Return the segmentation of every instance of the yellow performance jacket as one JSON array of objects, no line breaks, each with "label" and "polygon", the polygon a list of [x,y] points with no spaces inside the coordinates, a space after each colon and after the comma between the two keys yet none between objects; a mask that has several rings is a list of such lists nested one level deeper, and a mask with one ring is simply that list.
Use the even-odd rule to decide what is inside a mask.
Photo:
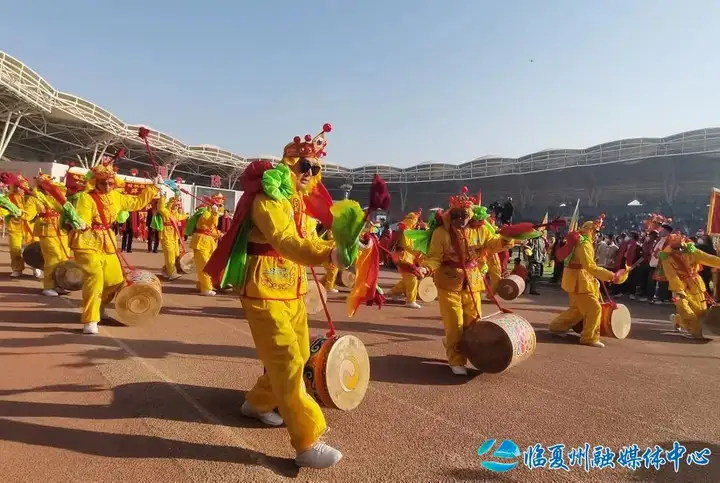
[{"label": "yellow performance jacket", "polygon": [[689,245],[683,249],[673,249],[667,248],[662,251],[659,256],[664,271],[669,283],[669,287],[672,292],[695,295],[703,294],[707,291],[703,280],[699,273],[701,266],[705,266],[713,268],[720,268],[720,257],[714,256],[706,253],[698,249],[693,245]]},{"label": "yellow performance jacket", "polygon": [[611,282],[615,273],[598,266],[595,261],[595,253],[592,242],[587,238],[583,236],[577,244],[572,252],[565,262],[565,269],[563,273],[562,283],[561,287],[566,293],[583,294],[591,294],[599,297],[599,288],[596,278],[604,282]]}]

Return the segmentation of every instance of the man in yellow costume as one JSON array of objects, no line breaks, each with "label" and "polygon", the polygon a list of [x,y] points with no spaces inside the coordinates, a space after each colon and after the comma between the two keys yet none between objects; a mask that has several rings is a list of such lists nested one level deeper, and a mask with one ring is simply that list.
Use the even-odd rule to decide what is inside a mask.
[{"label": "man in yellow costume", "polygon": [[32,191],[32,195],[26,198],[25,208],[28,218],[36,220],[34,227],[34,235],[39,241],[44,261],[43,274],[43,289],[42,294],[46,296],[58,296],[62,291],[55,286],[54,273],[57,266],[61,263],[69,259],[70,254],[67,229],[61,222],[65,208],[57,198],[64,198],[67,189],[64,185],[54,182],[52,178],[45,174],[39,174],[36,180],[36,186]]},{"label": "man in yellow costume", "polygon": [[124,194],[118,189],[124,182],[118,177],[112,160],[90,169],[86,175],[85,190],[78,194],[75,204],[77,214],[82,221],[80,229],[73,230],[70,234],[70,245],[74,252],[77,262],[82,268],[85,274],[82,291],[82,309],[81,320],[84,325],[83,333],[88,334],[97,334],[99,321],[104,318],[103,306],[111,302],[119,289],[123,286],[125,279],[118,253],[117,241],[112,226],[121,211],[133,212],[147,208],[159,191],[163,181],[158,175],[153,181],[155,185],[148,185],[137,197]]},{"label": "man in yellow costume", "polygon": [[175,196],[167,203],[164,196],[161,194],[158,201],[158,213],[162,220],[162,226],[160,226],[160,242],[163,252],[165,273],[170,281],[178,279],[182,276],[177,272],[176,262],[180,254],[180,246],[181,240],[179,227],[181,222],[187,218],[182,210],[180,196]]},{"label": "man in yellow costume", "polygon": [[707,313],[708,307],[707,288],[700,274],[701,266],[720,269],[720,257],[714,256],[699,250],[694,244],[678,233],[674,233],[668,236],[665,246],[658,256],[664,275],[668,279],[669,287],[672,292],[677,312],[672,318],[675,325],[685,331],[683,335],[692,339],[703,339],[702,329],[699,320]]},{"label": "man in yellow costume", "polygon": [[205,266],[217,247],[221,234],[218,228],[219,220],[224,211],[225,196],[221,193],[217,193],[210,198],[209,208],[205,206],[198,208],[188,222],[185,233],[192,236],[190,245],[193,252],[198,281],[197,286],[202,296],[215,296],[216,292],[213,286],[212,278],[203,270]]},{"label": "man in yellow costume", "polygon": [[236,208],[232,226],[205,270],[223,285],[231,284],[239,293],[259,356],[266,370],[248,394],[240,412],[274,427],[286,423],[292,446],[297,451],[296,464],[302,467],[327,468],[335,465],[343,457],[339,451],[322,442],[320,438],[326,431],[326,422],[320,406],[306,390],[302,371],[310,356],[310,343],[304,296],[307,290],[306,266],[319,266],[328,261],[342,270],[352,264],[354,259],[340,258],[334,242],[320,240],[315,231],[316,222],[307,215],[307,203],[318,190],[325,190],[321,183],[321,158],[327,143],[324,136],[332,127],[327,123],[316,137],[306,135],[304,141],[298,136],[284,148],[282,161],[274,169],[268,161],[257,161],[250,164],[240,179],[244,193]]},{"label": "man in yellow costume", "polygon": [[409,212],[398,226],[397,236],[394,247],[390,250],[393,254],[393,260],[402,279],[391,289],[390,294],[397,298],[399,298],[405,295],[406,306],[411,308],[418,309],[422,306],[417,303],[419,280],[418,275],[420,275],[416,263],[418,255],[413,249],[412,244],[412,240],[407,236],[406,231],[415,230],[420,219],[420,212]]},{"label": "man in yellow costume", "polygon": [[514,240],[497,233],[487,221],[487,213],[484,208],[476,206],[477,199],[467,195],[467,188],[463,188],[463,192],[459,195],[450,197],[448,211],[441,215],[442,223],[434,229],[427,255],[423,258],[421,272],[432,273],[438,292],[438,299],[445,330],[444,342],[449,365],[455,375],[467,375],[467,358],[458,350],[464,327],[481,317],[481,294],[485,289],[482,254],[491,255],[511,248],[514,244]]},{"label": "man in yellow costume", "polygon": [[552,334],[563,337],[578,322],[583,321],[583,328],[579,342],[584,345],[601,348],[606,347],[600,340],[600,328],[602,313],[602,309],[600,301],[600,288],[597,279],[603,282],[612,282],[621,285],[627,278],[627,270],[622,270],[614,273],[597,265],[595,261],[594,240],[602,225],[604,216],[600,216],[597,220],[585,222],[577,232],[573,232],[568,235],[567,243],[563,248],[563,253],[558,253],[558,259],[562,260],[565,267],[563,274],[561,287],[569,295],[569,308],[557,316],[549,325],[549,329]]},{"label": "man in yellow costume", "polygon": [[[7,173],[3,173],[0,178],[9,187],[9,192],[7,197],[14,206],[21,211],[21,217],[10,217],[6,218],[7,229],[8,233],[11,262],[11,277],[16,278],[21,276],[25,268],[25,264],[22,256],[23,248],[28,245],[36,241],[33,234],[34,228],[33,220],[36,214],[28,212],[26,206],[29,202],[28,199],[31,189],[27,179],[20,174]],[[42,278],[43,274],[41,270],[37,269],[33,269],[33,275],[37,278]]]}]

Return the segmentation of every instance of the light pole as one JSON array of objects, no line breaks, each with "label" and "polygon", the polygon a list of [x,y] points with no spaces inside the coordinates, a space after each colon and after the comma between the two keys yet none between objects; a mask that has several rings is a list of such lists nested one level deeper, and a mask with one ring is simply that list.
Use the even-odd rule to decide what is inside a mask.
[{"label": "light pole", "polygon": [[349,199],[350,193],[350,192],[352,189],[352,185],[348,184],[342,184],[340,188],[344,193],[344,198],[345,200]]}]

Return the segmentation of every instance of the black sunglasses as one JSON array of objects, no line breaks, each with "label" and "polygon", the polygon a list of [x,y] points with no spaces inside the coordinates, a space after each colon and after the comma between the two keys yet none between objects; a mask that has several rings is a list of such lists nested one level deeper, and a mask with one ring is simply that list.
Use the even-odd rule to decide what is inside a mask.
[{"label": "black sunglasses", "polygon": [[300,160],[299,167],[301,174],[304,174],[311,170],[313,176],[317,176],[321,170],[321,166],[312,164],[309,160],[303,158]]}]

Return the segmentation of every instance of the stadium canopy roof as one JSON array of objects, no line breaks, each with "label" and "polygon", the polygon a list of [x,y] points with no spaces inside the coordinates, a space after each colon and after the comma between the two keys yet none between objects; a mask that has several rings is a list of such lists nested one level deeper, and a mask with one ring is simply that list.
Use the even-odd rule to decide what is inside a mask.
[{"label": "stadium canopy roof", "polygon": [[[0,157],[22,160],[55,161],[63,162],[76,159],[99,158],[107,145],[125,148],[127,161],[136,167],[151,166],[143,143],[137,134],[141,125],[125,123],[113,114],[97,105],[74,95],[57,91],[37,73],[10,55],[0,52],[0,123]],[[638,138],[615,141],[581,149],[555,149],[538,152],[517,158],[497,156],[483,156],[458,165],[432,161],[405,168],[378,164],[349,169],[333,163],[325,163],[324,177],[343,179],[352,184],[369,184],[376,173],[390,183],[415,183],[445,181],[463,181],[501,176],[507,176],[613,163],[631,162],[647,158],[689,155],[720,155],[720,128],[708,128],[677,134],[663,138]],[[262,159],[278,162],[277,156],[243,156],[210,144],[188,145],[173,137],[146,126],[150,131],[149,140],[159,160],[177,174],[193,177],[207,177],[215,174],[234,179],[251,160]]]}]

